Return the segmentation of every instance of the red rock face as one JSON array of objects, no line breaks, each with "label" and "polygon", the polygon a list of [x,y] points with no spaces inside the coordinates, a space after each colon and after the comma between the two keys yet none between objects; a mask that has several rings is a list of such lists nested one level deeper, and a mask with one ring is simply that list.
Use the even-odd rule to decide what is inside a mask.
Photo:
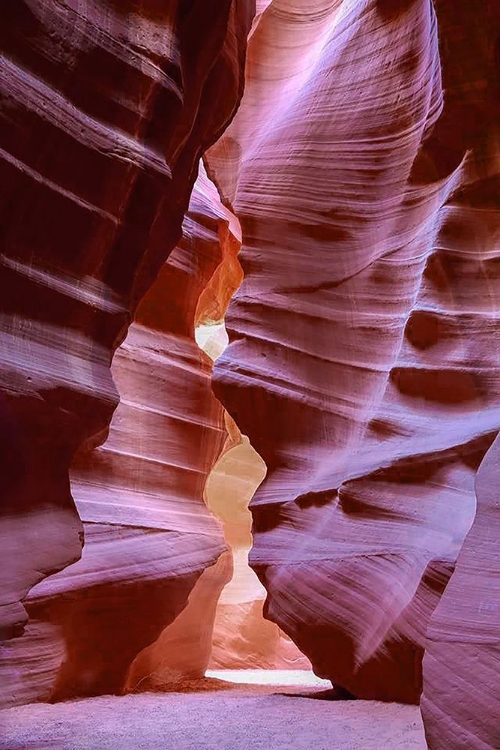
[{"label": "red rock face", "polygon": [[[226,555],[214,566],[226,548],[220,525],[203,503],[206,480],[228,437],[224,424],[224,410],[211,391],[212,361],[195,345],[194,328],[197,317],[215,313],[241,281],[241,271],[236,257],[240,244],[234,217],[221,205],[216,189],[201,170],[183,227],[183,237],[139,306],[125,341],[118,349],[111,370],[121,398],[103,447],[79,450],[71,466],[71,486],[80,518],[84,521],[85,545],[81,560],[33,588],[24,602],[30,617],[30,630],[6,655],[4,673],[14,700],[47,698],[59,700],[76,696],[121,693],[124,689],[150,688],[159,663],[164,680],[202,677],[211,653],[211,630],[206,621],[209,597],[214,611],[221,588],[231,576],[231,564]],[[28,668],[36,643],[52,627],[52,651],[65,656],[53,665],[52,682],[48,666],[42,679]],[[205,568],[209,568],[203,606],[185,627],[198,587],[190,593]],[[190,605],[175,625],[187,641],[182,648],[173,643],[168,627],[186,606],[189,597]],[[159,644],[150,656],[137,659],[129,679],[129,669],[140,652],[154,642],[166,627]]]},{"label": "red rock face", "polygon": [[[231,344],[216,365],[215,392],[265,462],[268,471],[252,503],[254,546],[250,560],[268,594],[264,611],[311,659],[317,673],[362,698],[418,702],[424,682],[422,709],[430,748],[466,750],[498,747],[498,517],[499,343],[499,120],[497,3],[459,0],[259,0],[250,34],[245,97],[236,117],[206,157],[210,175],[242,224],[244,280],[226,318]],[[221,452],[230,446],[222,408],[211,392],[211,365],[192,341],[196,323],[220,320],[240,277],[234,219],[202,176],[179,238],[200,155],[224,131],[241,97],[245,42],[253,8],[242,0],[171,2],[25,0],[4,4],[0,28],[5,47],[3,223],[7,230],[1,262],[2,320],[1,414],[2,418],[2,599],[5,636],[19,635],[30,613],[24,635],[7,642],[2,656],[11,701],[168,687],[185,677],[198,679],[210,660],[210,629],[216,624],[215,666],[229,664],[221,646],[235,621],[243,624],[228,646],[230,666],[285,663],[297,653],[274,626],[262,629],[258,597],[227,599],[216,616],[215,602],[232,569],[219,524],[203,505],[207,478]],[[86,530],[83,559],[64,569],[81,554],[82,526],[69,491],[68,468],[72,460],[72,489]],[[122,400],[104,440],[118,396],[109,368],[114,350],[123,341],[111,368]]]},{"label": "red rock face", "polygon": [[[2,112],[3,168],[2,224],[5,231],[1,263],[2,317],[0,330],[3,350],[1,384],[3,502],[2,507],[2,620],[3,636],[19,635],[27,617],[20,601],[34,584],[80,557],[83,531],[70,492],[68,468],[73,455],[82,444],[102,442],[118,398],[109,367],[113,351],[124,337],[132,314],[178,240],[201,152],[216,139],[234,113],[242,90],[242,70],[252,3],[244,0],[188,3],[92,1],[88,3],[29,1],[2,4],[0,28],[4,47],[4,104]],[[106,527],[107,518],[94,520],[91,536],[112,570],[118,563],[108,549],[115,538],[139,565],[139,532]],[[172,298],[182,290],[170,289],[163,293]],[[125,347],[128,363],[134,358]]]},{"label": "red rock face", "polygon": [[[268,472],[252,503],[254,543],[250,561],[269,592],[265,613],[288,633],[312,662],[316,672],[363,698],[418,702],[422,686],[421,664],[428,624],[453,571],[457,555],[476,513],[475,478],[478,466],[499,428],[498,205],[498,111],[494,94],[493,37],[496,15],[492,4],[486,3],[478,14],[466,4],[372,1],[318,3],[313,14],[305,2],[278,0],[263,4],[250,35],[245,96],[236,118],[208,156],[210,169],[242,223],[244,280],[225,318],[231,344],[215,366],[215,392],[266,463]],[[465,595],[465,581],[444,595],[431,634],[425,713],[431,737],[438,738],[442,726],[438,707],[453,699],[439,683],[440,665],[451,647],[440,624]],[[484,733],[462,747],[495,746],[491,721]],[[445,629],[460,641],[460,625]],[[446,747],[458,747],[450,727]],[[484,649],[492,669],[496,651]]]}]

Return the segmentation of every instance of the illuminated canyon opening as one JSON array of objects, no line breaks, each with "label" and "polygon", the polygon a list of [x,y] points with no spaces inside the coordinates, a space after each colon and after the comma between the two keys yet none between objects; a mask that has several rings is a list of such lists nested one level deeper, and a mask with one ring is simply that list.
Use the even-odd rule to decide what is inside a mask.
[{"label": "illuminated canyon opening", "polygon": [[164,747],[252,750],[262,747],[463,750],[495,750],[499,747],[500,455],[500,134],[497,2],[458,0],[18,0],[0,4],[0,36],[2,44],[0,322],[0,750],[56,747],[62,750],[105,750]]},{"label": "illuminated canyon opening", "polygon": [[[217,606],[214,624],[212,653],[207,676],[241,682],[246,681],[281,684],[312,684],[321,682],[312,673],[311,664],[299,651],[293,642],[273,623],[264,618],[263,611],[266,591],[249,565],[248,554],[252,545],[252,517],[248,506],[257,488],[265,477],[266,467],[245,436],[241,435],[236,425],[226,412],[225,419],[233,445],[221,456],[208,476],[204,494],[208,508],[219,518],[223,525],[225,539],[232,552],[233,575],[222,591]],[[223,322],[211,323],[204,325],[200,323],[195,332],[197,343],[215,361],[227,347],[228,339]]]}]

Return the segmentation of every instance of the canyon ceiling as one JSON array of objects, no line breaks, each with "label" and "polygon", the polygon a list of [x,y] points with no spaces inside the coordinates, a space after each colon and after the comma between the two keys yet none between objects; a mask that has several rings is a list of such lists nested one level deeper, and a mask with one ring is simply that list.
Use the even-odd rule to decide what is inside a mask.
[{"label": "canyon ceiling", "polygon": [[434,750],[498,750],[500,743],[500,6],[494,0],[84,0],[20,0],[1,4],[2,88],[0,455],[3,484],[0,525],[2,705],[143,690],[170,690],[214,667],[309,668],[357,698],[421,704],[428,746]]}]

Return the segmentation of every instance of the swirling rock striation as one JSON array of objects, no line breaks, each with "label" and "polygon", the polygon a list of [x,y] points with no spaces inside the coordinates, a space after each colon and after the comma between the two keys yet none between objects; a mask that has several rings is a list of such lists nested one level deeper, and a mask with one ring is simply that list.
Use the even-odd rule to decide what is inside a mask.
[{"label": "swirling rock striation", "polygon": [[[284,629],[311,660],[316,672],[360,697],[418,702],[422,687],[422,658],[428,624],[452,573],[459,550],[475,516],[475,472],[500,426],[498,259],[498,154],[492,128],[492,90],[484,75],[484,55],[491,54],[494,44],[478,42],[493,24],[487,11],[456,14],[449,3],[423,0],[274,1],[261,4],[249,40],[245,96],[235,120],[207,156],[211,174],[242,223],[241,262],[246,276],[225,318],[230,342],[215,369],[215,392],[267,465],[268,473],[252,501],[254,546],[249,559],[268,591],[265,614]],[[468,54],[459,54],[470,35],[477,43]],[[440,694],[438,669],[428,690]]]},{"label": "swirling rock striation", "polygon": [[[177,3],[95,0],[82,4],[73,0],[22,0],[2,4],[0,30],[4,52],[2,84],[2,222],[5,232],[0,264],[2,360],[0,370],[2,434],[1,464],[3,477],[1,586],[2,636],[16,638],[4,648],[17,659],[19,637],[27,618],[21,602],[34,584],[80,557],[83,533],[70,491],[68,467],[77,448],[102,443],[119,398],[110,373],[111,357],[124,336],[139,302],[181,236],[181,227],[202,152],[217,138],[232,117],[242,93],[246,39],[253,9],[247,0]],[[89,532],[90,545],[102,558],[101,563],[84,558],[86,584],[69,573],[70,586],[85,587],[100,567],[123,577],[111,548],[128,549],[132,567],[147,564],[139,547],[140,530],[118,528],[132,522],[126,509],[111,529],[105,511]],[[137,344],[154,357],[155,336],[135,329],[121,359],[130,366]],[[152,579],[168,578],[176,564],[163,561],[158,568],[153,565],[165,524],[150,534]],[[210,554],[204,538],[197,572],[221,550],[218,541]],[[180,345],[177,353],[187,369],[200,366]],[[164,288],[169,305],[182,289]],[[47,627],[35,637],[49,639],[51,628]],[[57,579],[50,587],[67,586]],[[175,554],[182,555],[184,540]]]},{"label": "swirling rock striation", "polygon": [[[117,350],[111,369],[120,397],[105,444],[94,449],[83,447],[75,456],[70,471],[72,492],[86,533],[82,559],[33,588],[24,602],[30,617],[30,632],[19,640],[10,662],[18,667],[11,691],[15,699],[48,697],[55,700],[151,687],[150,676],[162,671],[163,680],[202,677],[211,653],[211,633],[207,605],[191,615],[201,574],[209,567],[205,598],[214,610],[221,588],[231,576],[231,563],[226,554],[217,562],[226,549],[221,526],[204,505],[204,490],[208,474],[228,440],[222,407],[211,391],[211,361],[193,340],[196,317],[214,313],[240,282],[241,272],[236,256],[240,245],[237,222],[219,202],[218,193],[201,170],[183,226],[183,237],[140,304],[125,341]],[[30,646],[50,627],[55,636],[51,651],[65,653],[53,673],[52,685],[45,672],[43,682],[29,673]],[[184,649],[173,643],[168,627],[185,607],[190,604],[173,627],[185,637]],[[162,634],[155,656],[138,656]],[[185,622],[191,619],[191,632]]]},{"label": "swirling rock striation", "polygon": [[432,749],[447,747],[459,750],[495,748],[500,745],[500,721],[497,709],[500,701],[499,671],[500,667],[500,642],[498,636],[498,627],[500,608],[500,574],[498,562],[498,540],[500,505],[498,488],[500,479],[500,439],[498,436],[477,470],[476,489],[478,507],[475,521],[459,555],[455,572],[434,614],[428,631],[424,659],[424,689],[421,704],[428,745]]},{"label": "swirling rock striation", "polygon": [[[415,702],[420,698],[425,647],[423,713],[431,748],[496,748],[500,742],[495,708],[498,649],[496,545],[498,444],[493,442],[500,426],[498,275],[499,242],[498,9],[492,0],[473,7],[464,0],[259,0],[250,36],[245,100],[234,121],[207,156],[210,174],[242,223],[244,280],[227,318],[231,344],[217,364],[215,391],[268,466],[253,504],[253,566],[268,591],[264,612],[296,642],[320,674],[360,697]],[[164,261],[178,242],[199,156],[224,130],[241,96],[245,41],[253,9],[244,0],[181,3],[56,0],[24,0],[2,7],[5,101],[2,117],[5,248],[0,260],[2,299],[1,411],[3,428],[2,588],[3,632],[9,637],[2,662],[14,701],[166,686],[184,675],[197,677],[208,662],[214,603],[231,567],[218,524],[203,506],[206,477],[221,451],[229,446],[221,407],[210,393],[210,363],[193,346],[195,324],[219,321],[239,276],[233,220],[205,181],[184,225],[184,238],[166,266]],[[72,480],[87,539],[82,561],[29,588],[79,557],[82,529],[69,490],[68,467],[76,451]],[[117,394],[108,366],[133,317],[135,321],[112,366],[122,399],[103,447]],[[252,601],[241,620],[255,621]],[[198,629],[200,611],[207,615],[207,630]]]}]

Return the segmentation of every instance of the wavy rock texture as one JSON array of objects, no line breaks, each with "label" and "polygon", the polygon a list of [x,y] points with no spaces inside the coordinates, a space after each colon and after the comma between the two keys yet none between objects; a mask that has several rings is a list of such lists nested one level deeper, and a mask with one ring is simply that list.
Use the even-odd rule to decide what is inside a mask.
[{"label": "wavy rock texture", "polygon": [[[226,548],[220,524],[204,505],[205,482],[228,437],[224,424],[224,411],[211,391],[211,362],[194,341],[194,327],[198,316],[219,315],[242,276],[236,256],[240,246],[239,227],[220,201],[216,190],[201,169],[183,226],[183,238],[138,308],[135,321],[116,354],[111,369],[120,397],[105,444],[92,450],[81,449],[71,466],[71,487],[85,531],[85,545],[81,560],[36,586],[25,600],[33,636],[21,637],[15,654],[18,676],[10,692],[21,700],[27,691],[36,698],[47,696],[54,700],[83,695],[119,693],[125,689],[150,688],[152,674],[157,688],[159,663],[164,681],[203,676],[211,653],[210,606],[214,611],[220,591],[231,575],[232,565],[226,554],[217,562]],[[50,651],[65,655],[56,665],[51,685],[47,668],[43,683],[29,674],[30,645],[50,628],[59,641]],[[161,635],[160,641],[143,657],[138,655]],[[167,627],[185,607],[189,604],[171,630]],[[175,638],[175,631],[181,634],[182,645]],[[205,592],[198,604],[200,585]]]},{"label": "wavy rock texture", "polygon": [[[438,0],[436,4],[442,39],[441,52],[445,92],[445,134],[451,133],[450,146],[469,149],[469,171],[450,212],[445,240],[454,263],[446,268],[454,298],[460,300],[474,326],[469,328],[467,339],[469,368],[483,364],[479,380],[489,385],[481,393],[483,405],[496,385],[495,403],[498,407],[499,392],[497,383],[500,335],[499,314],[500,192],[500,60],[497,54],[500,26],[500,8],[496,2],[485,3],[476,12],[463,0],[454,5]],[[458,557],[456,570],[432,618],[428,632],[424,662],[424,691],[421,705],[429,748],[436,750],[443,748],[483,750],[500,747],[500,565],[498,551],[500,535],[500,509],[499,494],[500,464],[498,436],[478,469],[476,483],[477,510],[474,523]],[[458,275],[463,273],[463,283],[458,284]],[[475,416],[479,425],[482,416],[480,412]]]},{"label": "wavy rock texture", "polygon": [[498,541],[500,506],[499,492],[500,474],[500,439],[498,436],[480,466],[476,478],[476,488],[478,507],[475,521],[460,553],[454,575],[433,617],[427,636],[426,652],[424,658],[424,690],[422,706],[429,748],[495,748],[500,746],[500,721],[497,708],[500,703],[500,645],[498,634],[500,607],[500,573],[498,559]]},{"label": "wavy rock texture", "polygon": [[[0,263],[2,362],[0,370],[2,433],[2,632],[7,636],[0,675],[10,702],[172,686],[202,674],[210,659],[210,633],[215,626],[214,666],[289,665],[298,653],[275,623],[309,656],[317,673],[361,697],[417,702],[422,688],[422,653],[426,647],[422,708],[431,749],[498,748],[498,568],[496,560],[498,441],[490,447],[500,427],[498,269],[500,147],[497,42],[500,12],[493,0],[472,6],[464,0],[259,0],[251,32],[245,98],[237,116],[208,156],[209,172],[242,223],[244,280],[226,319],[231,343],[217,363],[215,390],[268,468],[252,505],[254,546],[250,559],[268,593],[264,609],[269,626],[260,619],[260,590],[243,570],[249,537],[233,538],[237,576],[216,611],[216,600],[232,569],[219,524],[203,504],[207,476],[221,452],[234,445],[236,432],[227,436],[223,410],[210,391],[211,365],[192,342],[196,324],[219,322],[239,277],[237,225],[202,174],[184,228],[184,238],[175,251],[200,155],[224,130],[241,96],[245,42],[253,8],[243,0],[176,2],[117,0],[22,0],[2,6],[0,29],[5,50],[2,219],[7,231]],[[213,474],[236,471],[247,465],[246,443],[225,454]],[[76,451],[71,480],[87,538],[82,560],[62,570],[81,555],[82,529],[69,489],[68,468]],[[136,320],[114,361],[113,372],[122,399],[102,448],[118,398],[109,363],[133,316]],[[220,330],[206,349],[221,352]],[[235,621],[242,630],[228,639]]]},{"label": "wavy rock texture", "polygon": [[[0,264],[2,360],[1,364],[2,472],[4,491],[2,507],[2,633],[6,636],[19,635],[27,619],[21,601],[33,584],[77,559],[81,555],[82,528],[69,490],[68,467],[74,453],[85,441],[102,442],[118,399],[109,368],[112,354],[124,336],[134,310],[178,240],[201,152],[215,140],[235,112],[241,93],[246,38],[253,8],[244,0],[178,2],[134,1],[21,0],[2,4],[0,26],[4,52],[2,84],[2,218],[5,234]],[[121,530],[94,527],[103,553]],[[137,531],[124,532],[134,558]]]},{"label": "wavy rock texture", "polygon": [[[249,42],[245,99],[230,127],[208,154],[209,170],[242,223],[244,280],[225,318],[231,344],[215,365],[215,391],[269,469],[252,503],[254,544],[249,560],[268,591],[265,614],[288,633],[312,662],[316,672],[363,698],[418,702],[422,685],[421,665],[427,627],[454,568],[456,557],[475,517],[475,472],[500,426],[498,275],[498,157],[491,76],[493,4],[484,3],[479,13],[465,3],[436,2],[437,13],[427,0],[366,0],[336,1],[275,0],[260,4]],[[440,683],[440,669],[451,648],[439,634],[439,617],[431,637],[436,669],[428,667],[426,720],[431,734],[441,732],[446,689]],[[441,612],[459,611],[466,578],[458,590],[443,598]],[[470,747],[494,747],[491,716],[481,740],[472,738]],[[450,744],[435,741],[433,747],[459,747],[449,728]],[[495,651],[481,651],[492,665]],[[452,635],[460,641],[463,622]],[[444,709],[456,717],[459,706]]]}]

